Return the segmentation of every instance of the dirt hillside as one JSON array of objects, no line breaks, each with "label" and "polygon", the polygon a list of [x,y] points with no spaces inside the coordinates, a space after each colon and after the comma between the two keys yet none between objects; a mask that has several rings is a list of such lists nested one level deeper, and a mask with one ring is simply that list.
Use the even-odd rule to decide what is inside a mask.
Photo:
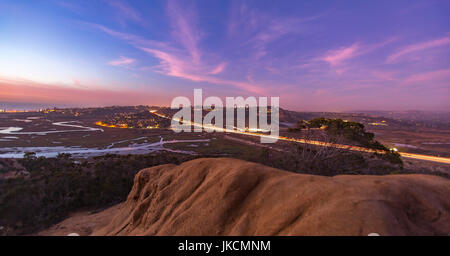
[{"label": "dirt hillside", "polygon": [[178,165],[164,165],[142,170],[136,175],[134,185],[127,199],[108,225],[94,231],[92,235],[365,235],[376,233],[383,235],[450,235],[450,180],[440,177],[425,175],[393,175],[383,176],[347,175],[328,177],[291,173],[240,160],[224,158],[214,159],[198,159]]},{"label": "dirt hillside", "polygon": [[72,233],[75,233],[81,236],[86,236],[92,234],[93,230],[100,228],[109,224],[111,220],[117,213],[122,205],[123,204],[117,204],[101,211],[82,211],[71,214],[71,216],[60,222],[48,228],[37,233],[31,234],[29,235],[38,236],[66,236]]}]

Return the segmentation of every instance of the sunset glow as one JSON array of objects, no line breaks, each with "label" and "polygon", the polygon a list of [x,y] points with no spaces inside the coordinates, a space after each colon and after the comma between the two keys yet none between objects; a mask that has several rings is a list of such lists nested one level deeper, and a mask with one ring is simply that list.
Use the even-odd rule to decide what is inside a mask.
[{"label": "sunset glow", "polygon": [[450,5],[449,1],[322,1],[318,2],[306,1],[133,1],[116,0],[100,1],[36,0],[32,1],[2,0],[0,6],[0,102],[22,102],[77,106],[131,105],[169,105],[172,98],[181,95],[190,95],[194,88],[202,88],[206,94],[221,96],[247,95],[262,96],[279,96],[281,107],[297,110],[311,111],[378,110],[448,110],[450,106],[450,33],[448,12]]}]

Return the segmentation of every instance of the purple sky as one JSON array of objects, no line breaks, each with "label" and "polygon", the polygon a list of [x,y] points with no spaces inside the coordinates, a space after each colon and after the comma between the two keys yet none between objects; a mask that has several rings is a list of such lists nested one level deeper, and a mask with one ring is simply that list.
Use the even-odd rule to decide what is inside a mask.
[{"label": "purple sky", "polygon": [[317,111],[380,110],[450,110],[450,2],[429,0],[421,1],[172,1],[154,1],[90,0],[80,1],[58,0],[0,0],[0,102],[27,102],[89,106],[112,105],[168,105],[175,96],[192,96],[194,88],[202,88],[206,96],[279,96],[281,106],[292,110]]}]

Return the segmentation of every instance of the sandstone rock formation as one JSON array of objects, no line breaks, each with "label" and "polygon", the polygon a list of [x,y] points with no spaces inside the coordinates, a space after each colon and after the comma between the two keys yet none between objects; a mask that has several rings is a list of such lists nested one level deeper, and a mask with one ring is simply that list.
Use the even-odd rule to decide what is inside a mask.
[{"label": "sandstone rock formation", "polygon": [[377,233],[381,235],[450,235],[450,180],[440,177],[425,175],[389,175],[385,176],[347,175],[328,177],[292,173],[236,159],[218,158],[214,159],[198,159],[178,165],[164,165],[142,170],[136,175],[134,186],[127,199],[109,224],[95,231],[92,235],[361,235],[365,236],[371,233]]}]

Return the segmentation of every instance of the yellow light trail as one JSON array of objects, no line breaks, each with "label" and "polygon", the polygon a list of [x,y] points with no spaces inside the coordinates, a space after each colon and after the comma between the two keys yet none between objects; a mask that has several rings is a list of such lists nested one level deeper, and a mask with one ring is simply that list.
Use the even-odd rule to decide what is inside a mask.
[{"label": "yellow light trail", "polygon": [[[275,138],[279,140],[289,141],[298,143],[315,145],[319,146],[332,147],[354,151],[364,152],[369,153],[375,153],[384,154],[386,151],[379,150],[375,150],[367,148],[355,146],[339,144],[332,143],[312,140],[299,139],[286,137],[282,136],[277,136],[269,135],[258,133],[241,131],[232,129],[210,126],[195,123],[191,121],[191,126],[202,127],[206,129],[214,129],[219,131],[224,132],[239,134],[250,136],[271,138]],[[450,158],[418,154],[398,152],[402,157],[407,158],[429,161],[441,163],[450,164]],[[151,112],[163,118],[172,119],[155,111],[156,112]],[[178,118],[173,120],[183,123],[184,121]]]},{"label": "yellow light trail", "polygon": [[438,157],[427,155],[400,152],[399,154],[403,157],[408,158],[423,160],[436,162],[450,164],[450,158],[442,157]]}]

